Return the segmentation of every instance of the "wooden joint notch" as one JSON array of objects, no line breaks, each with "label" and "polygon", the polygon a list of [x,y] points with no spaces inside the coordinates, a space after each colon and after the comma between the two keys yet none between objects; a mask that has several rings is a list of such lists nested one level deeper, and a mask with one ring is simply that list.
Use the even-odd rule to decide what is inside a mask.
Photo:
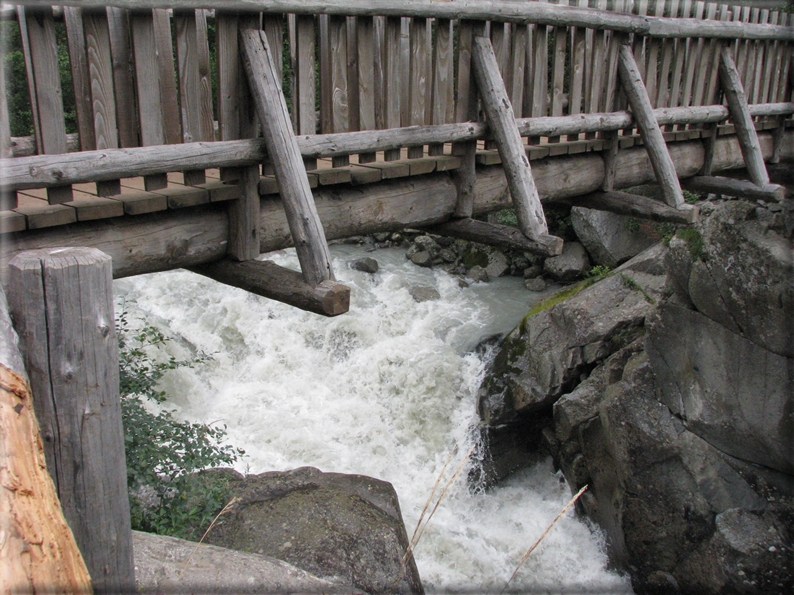
[{"label": "wooden joint notch", "polygon": [[753,200],[761,200],[767,202],[781,202],[785,197],[785,187],[775,184],[768,184],[759,186],[750,181],[733,179],[719,176],[696,176],[682,181],[683,186],[691,191],[712,193],[743,198]]},{"label": "wooden joint notch", "polygon": [[493,223],[484,222],[469,218],[462,218],[424,228],[429,232],[439,235],[452,237],[505,248],[517,249],[545,256],[555,256],[562,253],[563,245],[563,240],[555,236],[544,234],[534,239],[527,238],[520,230],[514,227]]},{"label": "wooden joint notch", "polygon": [[348,312],[350,304],[350,287],[333,280],[325,280],[314,286],[306,282],[301,273],[278,265],[270,261],[250,260],[239,262],[226,259],[189,268],[191,271],[208,277],[222,283],[311,312],[330,317]]}]

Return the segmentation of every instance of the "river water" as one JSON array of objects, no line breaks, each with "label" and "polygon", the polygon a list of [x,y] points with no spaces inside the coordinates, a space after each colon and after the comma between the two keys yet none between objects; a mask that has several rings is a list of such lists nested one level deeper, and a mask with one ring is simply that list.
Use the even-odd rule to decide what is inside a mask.
[{"label": "river water", "polygon": [[[484,375],[486,357],[473,351],[483,338],[512,329],[540,295],[524,290],[522,280],[507,277],[461,289],[456,278],[440,271],[418,268],[405,259],[404,250],[386,249],[368,254],[358,246],[332,245],[333,266],[339,280],[352,287],[351,312],[331,320],[231,288],[182,270],[118,280],[115,293],[132,320],[144,319],[174,338],[167,348],[180,359],[200,350],[214,355],[211,361],[197,368],[172,371],[163,381],[170,398],[168,405],[179,418],[227,425],[229,442],[247,451],[237,470],[253,473],[311,465],[324,471],[365,474],[391,482],[397,491],[409,537],[453,447],[458,447],[446,473],[448,479],[472,444],[477,389]],[[465,592],[469,593],[500,592],[524,553],[572,496],[565,483],[547,459],[488,492],[468,490],[464,471],[450,487],[414,552],[427,593]],[[569,512],[529,557],[509,587],[514,592],[631,593],[628,579],[608,570],[604,542],[598,531]],[[440,299],[417,304],[407,292],[410,285],[431,285],[442,295]],[[375,257],[381,268],[375,276],[349,269],[348,262],[366,255]],[[280,265],[298,268],[294,250],[269,256]]]}]

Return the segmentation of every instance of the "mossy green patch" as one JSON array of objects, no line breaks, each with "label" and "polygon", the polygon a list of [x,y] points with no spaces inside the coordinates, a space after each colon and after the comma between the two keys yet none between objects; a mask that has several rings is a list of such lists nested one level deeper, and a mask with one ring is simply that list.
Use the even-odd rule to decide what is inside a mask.
[{"label": "mossy green patch", "polygon": [[475,247],[471,247],[462,255],[462,261],[466,268],[470,269],[475,266],[480,266],[484,268],[488,266],[489,261],[487,253]]},{"label": "mossy green patch", "polygon": [[704,242],[703,237],[699,231],[690,227],[682,227],[677,230],[675,235],[686,243],[690,252],[690,254],[695,261],[703,259],[704,253]]},{"label": "mossy green patch", "polygon": [[520,330],[523,335],[526,331],[526,321],[532,316],[548,309],[572,297],[604,278],[601,276],[592,276],[574,285],[565,288],[539,303],[528,312],[524,317],[520,325]]},{"label": "mossy green patch", "polygon": [[622,281],[624,286],[629,289],[641,292],[648,303],[654,304],[655,302],[654,298],[650,296],[646,290],[634,279],[625,273],[620,273],[620,277]]}]

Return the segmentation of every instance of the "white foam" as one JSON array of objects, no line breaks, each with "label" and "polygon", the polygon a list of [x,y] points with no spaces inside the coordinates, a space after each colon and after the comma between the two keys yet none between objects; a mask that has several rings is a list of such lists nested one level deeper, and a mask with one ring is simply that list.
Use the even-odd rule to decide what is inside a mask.
[{"label": "white foam", "polygon": [[[382,267],[375,276],[349,269],[346,263],[365,254],[359,247],[335,246],[332,250],[337,277],[352,288],[351,312],[329,320],[179,270],[116,281],[116,291],[133,318],[140,317],[179,338],[168,347],[179,358],[199,350],[214,354],[214,360],[198,368],[174,370],[163,381],[177,415],[190,420],[226,424],[230,443],[247,450],[239,470],[255,473],[311,465],[326,471],[366,474],[392,482],[397,491],[409,536],[452,446],[459,447],[453,469],[472,441],[470,428],[476,423],[475,394],[486,368],[480,356],[469,352],[484,336],[509,331],[539,296],[525,290],[520,279],[504,278],[462,289],[455,278],[437,270],[420,269],[406,261],[402,250],[381,250],[372,254]],[[490,493],[471,494],[465,485],[465,471],[446,496],[414,553],[427,591],[499,592],[525,551],[571,497],[568,488],[547,462],[521,473]],[[606,570],[605,547],[599,534],[569,512],[526,562],[510,589],[555,592],[562,591],[631,592],[627,579]],[[413,284],[433,285],[442,299],[417,304],[406,289]],[[294,251],[273,256],[279,264],[296,267]]]}]

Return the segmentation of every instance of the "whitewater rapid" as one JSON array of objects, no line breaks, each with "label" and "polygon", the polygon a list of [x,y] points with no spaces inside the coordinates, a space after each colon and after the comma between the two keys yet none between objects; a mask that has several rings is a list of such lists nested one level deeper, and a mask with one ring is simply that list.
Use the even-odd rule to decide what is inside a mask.
[{"label": "whitewater rapid", "polygon": [[[462,289],[453,275],[417,267],[405,259],[404,250],[386,249],[367,254],[362,248],[339,244],[331,248],[336,277],[352,288],[350,313],[328,319],[226,286],[182,270],[115,281],[117,308],[123,307],[132,319],[156,326],[173,338],[167,349],[179,359],[202,351],[214,357],[204,365],[169,372],[162,385],[170,396],[168,405],[180,419],[227,425],[228,442],[247,451],[237,468],[250,474],[310,465],[325,471],[364,474],[391,482],[396,488],[409,537],[452,447],[457,447],[453,469],[472,445],[477,390],[485,371],[485,356],[473,350],[484,338],[511,330],[540,295],[525,290],[521,279],[503,278]],[[414,552],[426,592],[500,592],[524,553],[572,496],[567,486],[547,460],[489,491],[473,493],[466,486],[465,473],[452,485]],[[509,589],[514,592],[631,593],[628,579],[608,570],[603,538],[594,528],[570,513],[562,519],[518,572]],[[407,290],[412,285],[434,286],[442,298],[417,304]],[[349,261],[365,256],[374,256],[382,268],[374,275],[349,269]],[[267,256],[283,266],[298,268],[294,250]]]}]

